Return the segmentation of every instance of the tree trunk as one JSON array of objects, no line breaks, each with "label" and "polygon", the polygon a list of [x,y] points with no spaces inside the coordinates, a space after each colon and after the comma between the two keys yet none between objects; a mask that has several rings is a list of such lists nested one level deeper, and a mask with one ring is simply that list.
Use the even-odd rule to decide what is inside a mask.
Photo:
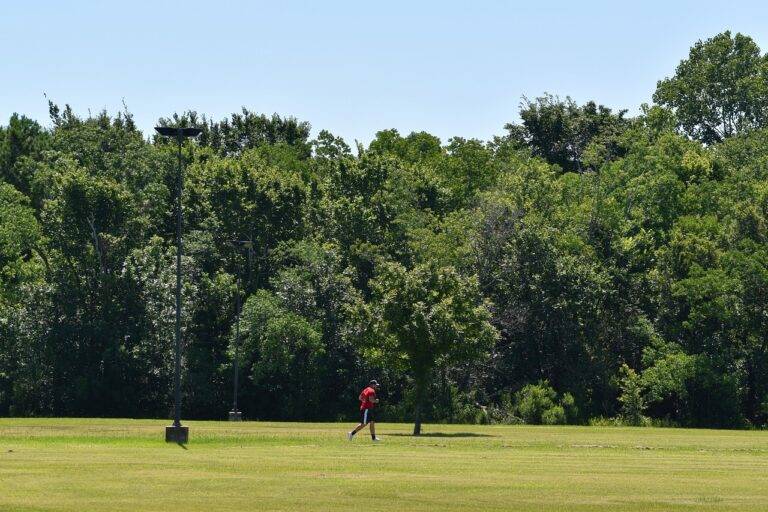
[{"label": "tree trunk", "polygon": [[419,436],[421,433],[421,407],[422,409],[421,401],[417,399],[416,407],[415,412],[415,418],[413,434],[415,436]]}]

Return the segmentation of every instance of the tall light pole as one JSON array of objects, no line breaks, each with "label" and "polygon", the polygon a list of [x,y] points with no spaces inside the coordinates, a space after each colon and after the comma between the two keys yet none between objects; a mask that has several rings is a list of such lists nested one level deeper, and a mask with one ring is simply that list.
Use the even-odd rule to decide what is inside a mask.
[{"label": "tall light pole", "polygon": [[[239,383],[239,369],[240,347],[241,343],[240,334],[240,319],[242,307],[241,302],[241,288],[243,288],[242,277],[242,271],[239,269],[238,274],[236,296],[236,330],[233,367],[234,371],[233,386],[233,404],[232,409],[229,413],[229,421],[242,421],[242,412],[238,410],[237,404]],[[250,270],[253,242],[248,240],[232,240],[233,245],[242,247],[247,249],[248,259],[248,269],[250,277]]]},{"label": "tall light pole", "polygon": [[172,425],[166,427],[165,436],[166,442],[172,442],[183,444],[188,443],[188,427],[181,426],[181,392],[180,388],[181,370],[181,263],[183,245],[182,240],[183,215],[182,210],[182,198],[184,177],[183,173],[182,146],[184,139],[197,137],[203,131],[197,128],[165,127],[156,127],[155,130],[162,136],[176,138],[178,147],[177,198],[176,202],[177,218],[177,224],[176,241],[177,245],[176,264],[176,297],[175,320],[175,358],[174,381],[174,421]]}]

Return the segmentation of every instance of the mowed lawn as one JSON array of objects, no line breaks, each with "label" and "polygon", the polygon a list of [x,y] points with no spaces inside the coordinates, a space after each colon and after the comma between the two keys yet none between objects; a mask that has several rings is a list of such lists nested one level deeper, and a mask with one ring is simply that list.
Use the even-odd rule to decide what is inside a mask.
[{"label": "mowed lawn", "polygon": [[426,436],[409,437],[410,425],[380,424],[379,432],[384,442],[374,445],[363,432],[352,442],[346,441],[347,424],[190,422],[190,443],[184,447],[163,442],[164,421],[84,419],[0,419],[0,511],[253,511],[473,511],[500,510],[531,511],[768,510],[768,432],[630,428],[425,425]]}]

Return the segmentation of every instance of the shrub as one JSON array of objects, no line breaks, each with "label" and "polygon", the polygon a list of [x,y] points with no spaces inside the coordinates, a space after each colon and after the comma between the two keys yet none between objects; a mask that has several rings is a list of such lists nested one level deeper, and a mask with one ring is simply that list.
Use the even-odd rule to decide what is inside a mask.
[{"label": "shrub", "polygon": [[548,381],[544,380],[536,384],[529,384],[522,388],[515,396],[516,405],[514,409],[522,422],[529,424],[563,424],[575,422],[578,416],[578,411],[573,396],[569,393],[564,394],[562,398],[558,400],[558,396],[555,390],[549,385]]},{"label": "shrub", "polygon": [[494,424],[499,424],[512,425],[525,423],[520,417],[516,416],[514,408],[507,408],[503,407],[489,406],[484,411],[489,423]]},{"label": "shrub", "polygon": [[547,381],[541,381],[537,384],[530,384],[525,386],[516,394],[517,410],[524,422],[528,424],[541,424],[544,412],[552,408],[556,405],[556,392],[552,389]]},{"label": "shrub", "polygon": [[578,419],[578,408],[575,403],[575,400],[572,394],[567,392],[563,394],[560,403],[564,410],[567,423],[576,423]]},{"label": "shrub", "polygon": [[523,423],[522,419],[516,415],[516,407],[512,395],[509,393],[502,393],[499,405],[491,405],[485,408],[485,411],[490,423],[495,424],[519,424]]},{"label": "shrub", "polygon": [[620,370],[621,379],[620,383],[621,391],[619,398],[621,405],[621,418],[625,424],[637,426],[644,424],[645,420],[643,413],[646,407],[643,392],[642,379],[633,369],[623,364]]},{"label": "shrub", "polygon": [[638,425],[630,425],[621,417],[596,417],[590,418],[588,422],[589,426],[602,427],[614,427],[637,426],[649,427],[668,428],[675,428],[680,426],[679,424],[667,419],[656,419],[645,417],[642,418],[642,423]]},{"label": "shrub", "polygon": [[588,424],[589,426],[600,427],[625,426],[621,418],[616,418],[600,416],[598,417],[594,417],[589,419]]},{"label": "shrub", "polygon": [[474,422],[476,424],[488,424],[492,423],[492,422],[487,410],[483,408],[477,408],[475,413]]},{"label": "shrub", "polygon": [[488,419],[486,414],[478,404],[478,400],[476,391],[462,392],[454,383],[440,388],[435,386],[433,390],[439,398],[432,403],[432,412],[430,419],[442,423],[477,424],[488,423]]},{"label": "shrub", "polygon": [[684,352],[677,345],[669,344],[662,349],[653,351],[648,349],[644,351],[644,363],[647,367],[640,378],[640,383],[647,392],[647,399],[651,415],[689,426],[726,428],[743,426],[745,421],[741,413],[740,394],[737,375],[733,372],[721,367],[714,359],[702,354],[689,355]]},{"label": "shrub", "polygon": [[556,405],[544,411],[542,415],[542,423],[546,425],[561,425],[567,423],[565,409],[560,405]]}]

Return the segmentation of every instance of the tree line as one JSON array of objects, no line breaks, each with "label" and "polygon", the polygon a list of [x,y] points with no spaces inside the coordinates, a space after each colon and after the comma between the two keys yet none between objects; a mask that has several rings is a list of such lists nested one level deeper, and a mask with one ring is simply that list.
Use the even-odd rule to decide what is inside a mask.
[{"label": "tree line", "polygon": [[[659,81],[652,102],[634,117],[592,101],[582,104],[550,95],[521,101],[519,119],[490,141],[454,137],[445,142],[426,132],[379,131],[371,144],[352,147],[324,129],[313,139],[309,123],[289,117],[259,115],[246,109],[217,122],[190,111],[159,119],[159,125],[201,127],[200,139],[184,144],[183,373],[184,417],[224,418],[231,402],[234,356],[242,369],[239,405],[250,419],[332,420],[353,418],[358,390],[373,376],[383,382],[383,419],[450,422],[613,423],[728,427],[765,426],[768,417],[768,59],[750,37],[726,32],[695,44],[672,76]],[[171,406],[174,325],[176,150],[174,143],[139,132],[129,111],[84,117],[51,103],[49,127],[16,113],[0,131],[0,415],[167,417]],[[235,342],[237,294],[242,299],[241,344]]]}]

